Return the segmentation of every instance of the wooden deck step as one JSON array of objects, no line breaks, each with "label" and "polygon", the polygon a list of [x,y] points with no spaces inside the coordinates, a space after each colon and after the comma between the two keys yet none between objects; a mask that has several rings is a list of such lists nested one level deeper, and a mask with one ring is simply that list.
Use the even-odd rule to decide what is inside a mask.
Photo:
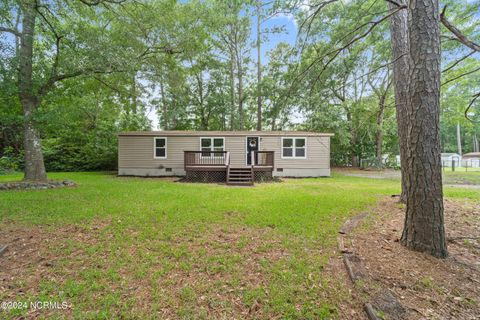
[{"label": "wooden deck step", "polygon": [[253,185],[253,173],[251,168],[240,168],[230,167],[228,168],[227,177],[227,185],[242,185],[244,186],[249,185]]}]

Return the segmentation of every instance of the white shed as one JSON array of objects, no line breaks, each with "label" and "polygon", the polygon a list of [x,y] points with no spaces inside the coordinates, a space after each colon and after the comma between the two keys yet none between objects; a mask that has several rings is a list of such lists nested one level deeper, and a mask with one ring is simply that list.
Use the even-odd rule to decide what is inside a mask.
[{"label": "white shed", "polygon": [[462,165],[461,164],[462,156],[456,153],[441,153],[441,158],[442,166],[447,167],[451,167],[453,162],[455,162],[455,166],[457,167]]}]

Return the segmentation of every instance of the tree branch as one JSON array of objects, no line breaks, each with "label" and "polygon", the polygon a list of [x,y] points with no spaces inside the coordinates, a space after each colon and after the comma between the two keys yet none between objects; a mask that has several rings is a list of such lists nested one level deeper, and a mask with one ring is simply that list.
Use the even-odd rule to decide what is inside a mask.
[{"label": "tree branch", "polygon": [[55,84],[56,83],[63,80],[80,76],[84,75],[101,74],[108,74],[125,72],[125,70],[117,69],[111,68],[113,69],[86,69],[74,71],[70,73],[60,74],[55,75],[50,77],[45,84],[40,87],[38,91],[38,95],[41,99],[46,93],[48,93]]},{"label": "tree branch", "polygon": [[111,4],[121,4],[128,0],[81,0],[79,1],[88,6],[96,6],[102,4],[110,3]]},{"label": "tree branch", "polygon": [[180,50],[172,48],[168,46],[164,46],[160,47],[148,47],[143,53],[139,55],[138,59],[140,59],[152,54],[161,53],[169,54],[170,55],[179,54],[184,52],[184,50]]},{"label": "tree branch", "polygon": [[95,76],[93,78],[102,84],[106,87],[116,92],[121,95],[128,96],[132,96],[131,93],[129,93],[114,86],[109,84],[105,81],[103,80],[99,77]]},{"label": "tree branch", "polygon": [[477,68],[469,71],[468,71],[448,80],[441,84],[441,86],[443,86],[451,82],[459,79],[463,77],[478,71],[480,71],[480,67]]},{"label": "tree branch", "polygon": [[15,35],[17,37],[21,37],[21,33],[16,30],[15,30],[11,28],[3,27],[0,26],[0,32],[5,32]]},{"label": "tree branch", "polygon": [[393,0],[385,0],[388,2],[398,7],[399,7],[403,6],[399,3]]},{"label": "tree branch", "polygon": [[440,15],[440,18],[443,25],[451,32],[455,35],[458,40],[466,46],[475,51],[480,52],[480,45],[470,40],[457,28],[449,22],[445,16],[445,14],[447,6],[445,6],[442,11]]},{"label": "tree branch", "polygon": [[[300,24],[299,29],[299,34],[306,24],[308,23],[306,31],[305,39],[306,38],[310,37],[309,36],[312,24],[313,21],[323,8],[327,6],[327,5],[338,1],[339,0],[329,0],[320,3],[314,6],[316,7],[313,13],[309,14],[304,21]],[[302,53],[305,45],[305,44],[302,47],[301,51]]]},{"label": "tree branch", "polygon": [[[392,11],[388,14],[378,20],[372,21],[366,22],[368,23],[363,24],[355,30],[361,29],[359,28],[369,25],[371,26],[362,34],[356,36],[351,39],[348,43],[343,46],[332,51],[329,53],[335,53],[327,62],[322,68],[319,74],[313,82],[312,88],[320,78],[323,73],[326,69],[340,53],[358,41],[364,38],[370,34],[375,28],[375,27],[383,22],[400,10],[406,9],[406,5],[403,5]],[[326,54],[324,57],[328,56],[330,54]],[[319,61],[318,58],[314,60]],[[321,60],[323,60],[323,56],[322,58]]]},{"label": "tree branch", "polygon": [[474,50],[469,53],[461,58],[457,60],[451,65],[442,71],[442,73],[447,72],[452,69],[461,62],[469,57],[475,53],[477,52]]},{"label": "tree branch", "polygon": [[464,114],[466,119],[474,123],[480,123],[480,121],[476,121],[471,118],[470,119],[469,113],[468,115],[470,109],[474,104],[477,99],[480,98],[480,91],[472,96],[472,99],[469,104],[467,108],[465,109]]},{"label": "tree branch", "polygon": [[39,5],[37,1],[36,3],[35,10],[41,17],[51,31],[54,35],[56,39],[61,38],[61,37],[55,29],[53,25],[47,18],[39,8],[46,8],[50,13],[50,10],[45,6]]}]

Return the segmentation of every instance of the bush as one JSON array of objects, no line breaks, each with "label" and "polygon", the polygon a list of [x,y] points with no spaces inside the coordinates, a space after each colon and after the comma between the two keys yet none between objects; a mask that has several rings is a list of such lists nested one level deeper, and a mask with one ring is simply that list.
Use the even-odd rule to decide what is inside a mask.
[{"label": "bush", "polygon": [[43,148],[46,167],[47,171],[82,171],[105,170],[115,170],[117,166],[117,143],[115,134],[103,134],[96,132],[90,134],[82,135],[65,136],[58,138],[43,139]]},{"label": "bush", "polygon": [[0,174],[5,174],[21,170],[23,167],[23,154],[21,153],[16,154],[14,149],[11,147],[7,147],[3,150],[3,154],[0,158]]}]

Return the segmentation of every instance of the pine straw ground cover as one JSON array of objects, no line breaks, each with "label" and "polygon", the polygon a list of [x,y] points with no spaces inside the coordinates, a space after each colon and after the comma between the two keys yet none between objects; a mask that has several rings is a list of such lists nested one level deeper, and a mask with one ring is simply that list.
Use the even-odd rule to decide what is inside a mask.
[{"label": "pine straw ground cover", "polygon": [[[318,179],[293,179],[278,183],[259,184],[251,188],[233,188],[222,185],[177,183],[170,179],[119,178],[112,174],[98,173],[60,173],[49,175],[54,179],[72,179],[78,187],[67,189],[0,192],[0,246],[6,244],[10,247],[0,258],[0,302],[17,301],[23,302],[40,301],[67,302],[66,310],[47,309],[35,310],[29,307],[10,310],[0,310],[0,318],[56,318],[99,319],[103,318],[176,319],[285,319],[320,319],[361,317],[361,300],[353,295],[336,248],[336,238],[339,227],[348,218],[375,205],[382,196],[398,192],[398,183],[390,180],[377,180],[336,175],[332,178]],[[479,198],[480,191],[456,188],[447,190],[449,196],[468,200]],[[11,180],[20,176],[2,176],[0,180]]]},{"label": "pine straw ground cover", "polygon": [[445,199],[445,224],[449,255],[448,259],[437,259],[428,255],[408,250],[399,244],[399,240],[403,226],[404,205],[397,203],[396,199],[386,198],[380,202],[357,232],[350,236],[349,246],[361,258],[368,275],[367,279],[356,285],[372,296],[388,289],[408,311],[407,319],[479,319],[480,311],[480,202],[468,202],[449,199]]}]

